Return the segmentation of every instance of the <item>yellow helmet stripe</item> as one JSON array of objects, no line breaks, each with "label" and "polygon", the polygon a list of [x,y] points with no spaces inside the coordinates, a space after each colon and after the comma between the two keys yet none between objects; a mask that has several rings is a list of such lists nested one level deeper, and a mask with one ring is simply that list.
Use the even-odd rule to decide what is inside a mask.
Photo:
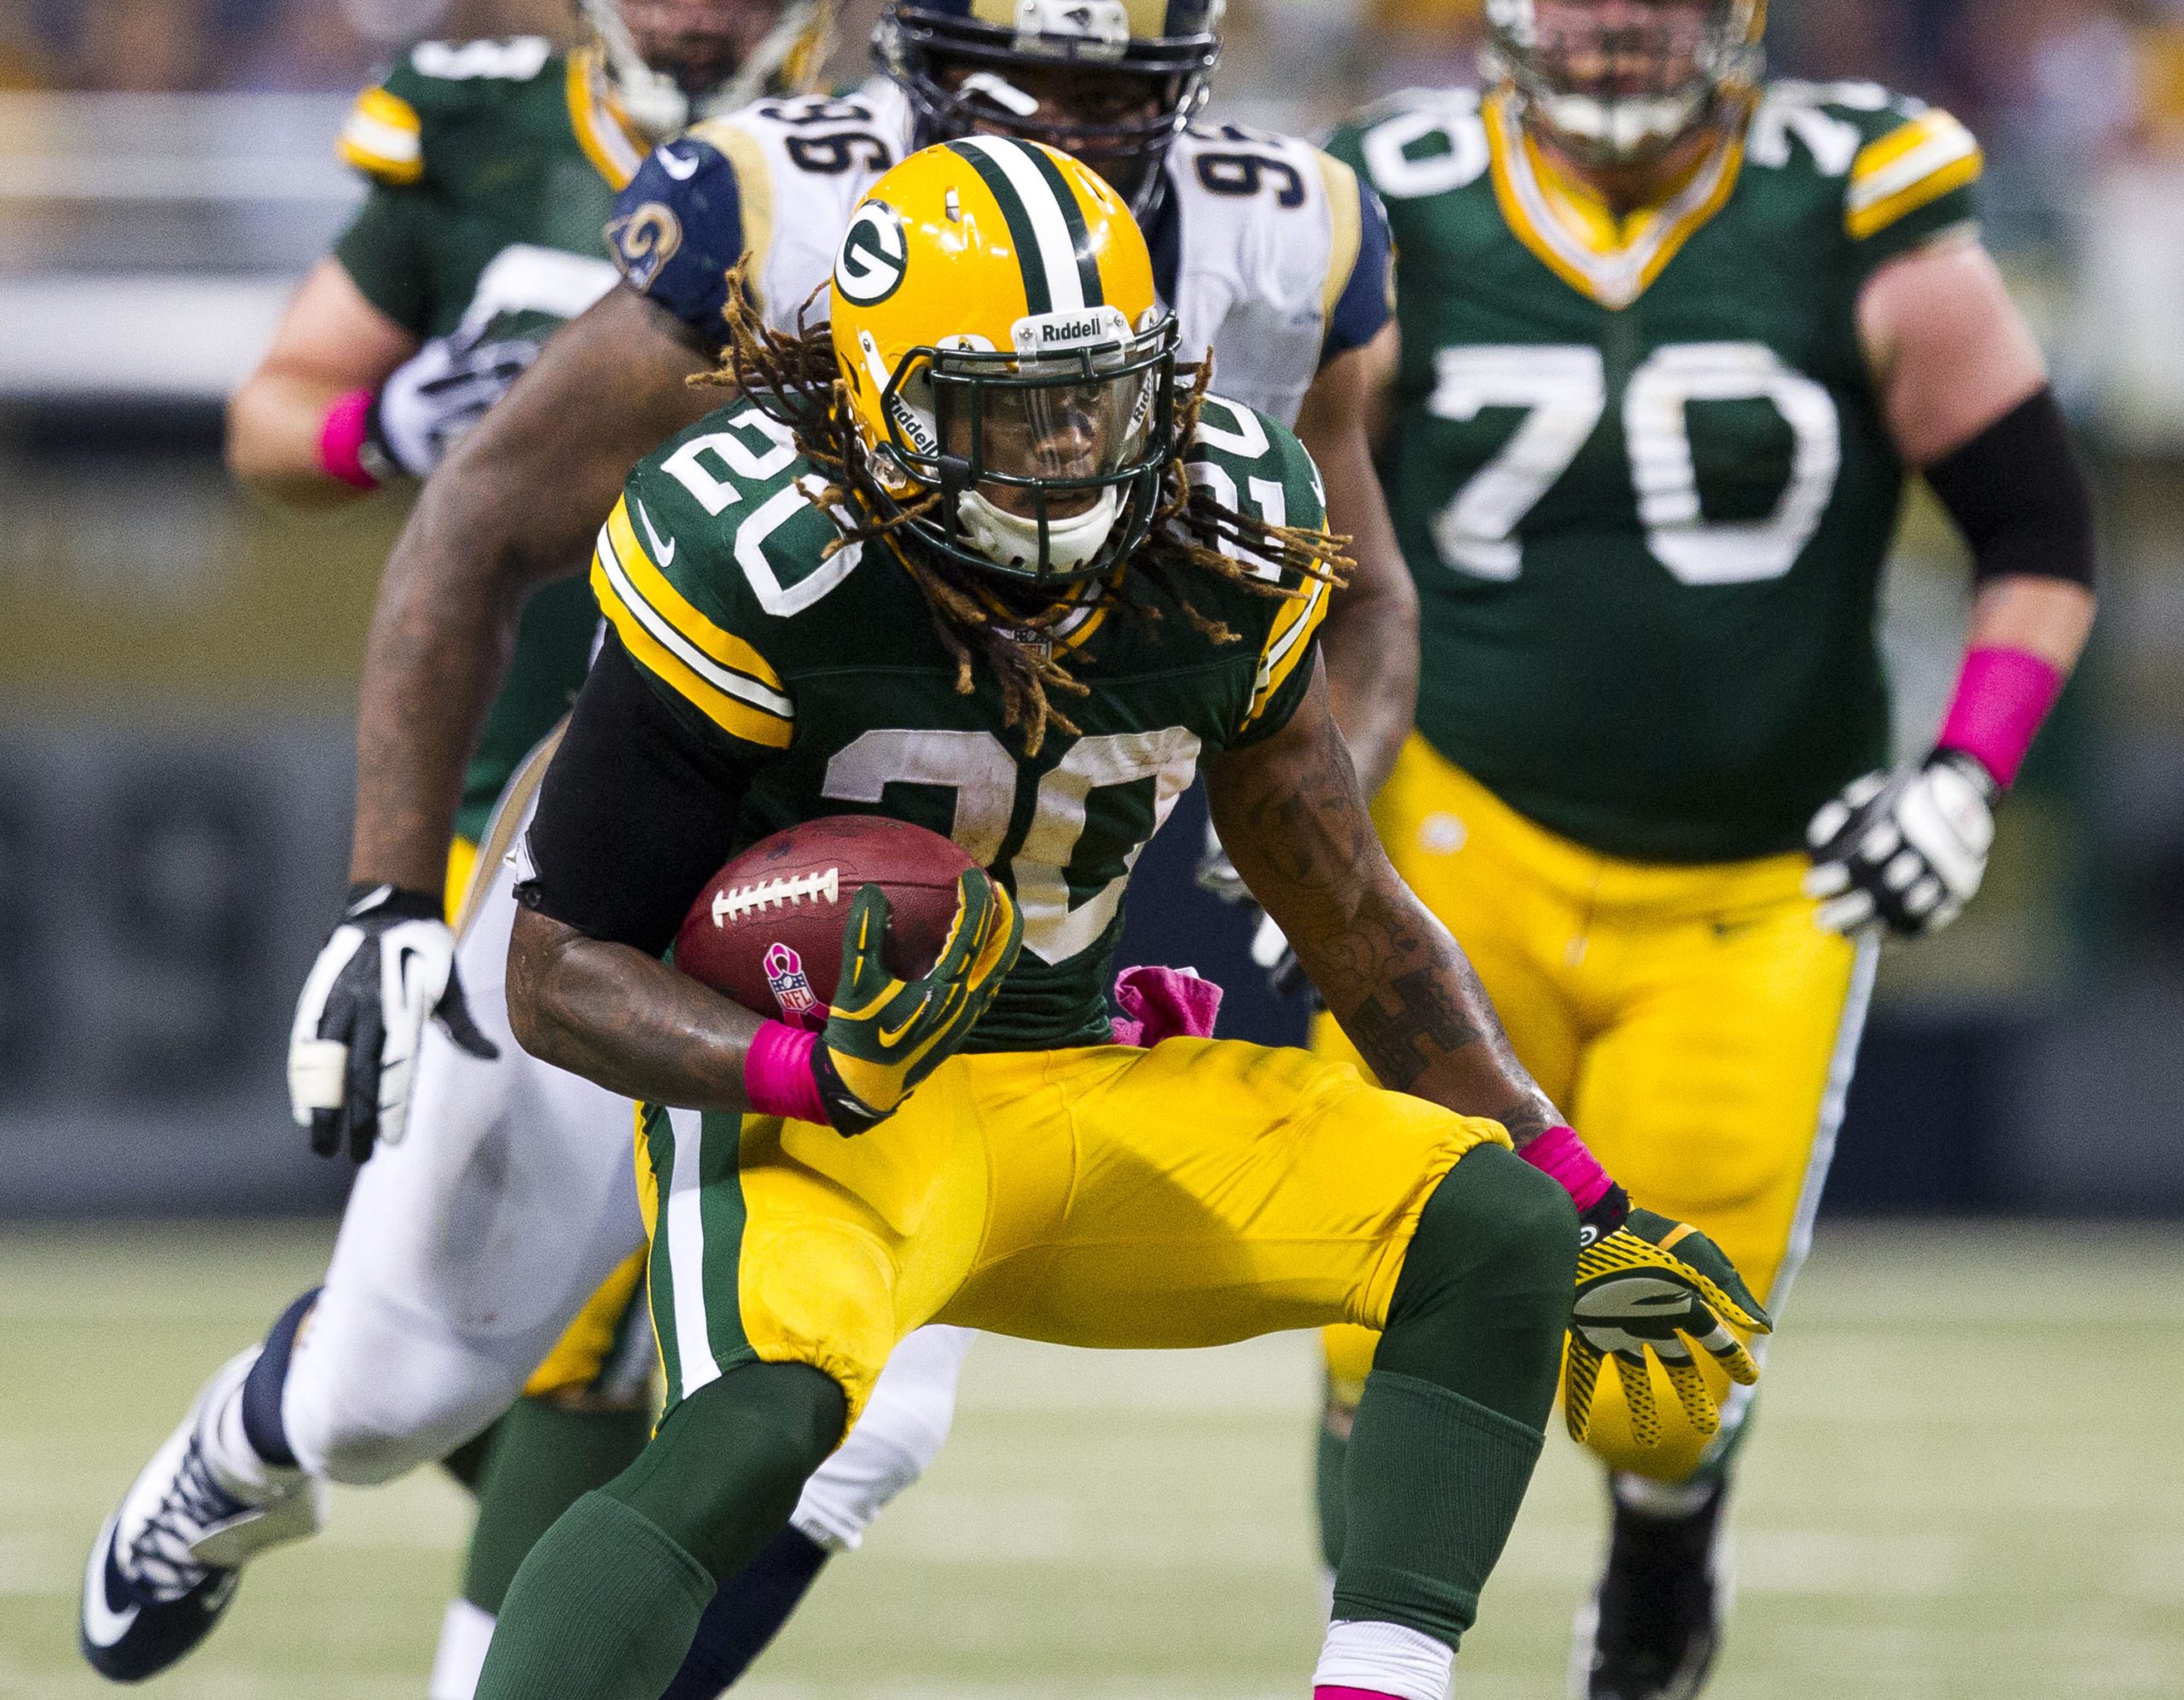
[{"label": "yellow helmet stripe", "polygon": [[1035,315],[1080,310],[1103,304],[1096,264],[1090,259],[1089,235],[1082,213],[1057,171],[1051,183],[1032,161],[1038,150],[1008,137],[975,136],[948,143],[949,148],[972,165],[1001,207],[1015,248],[1025,289],[1027,312]]}]

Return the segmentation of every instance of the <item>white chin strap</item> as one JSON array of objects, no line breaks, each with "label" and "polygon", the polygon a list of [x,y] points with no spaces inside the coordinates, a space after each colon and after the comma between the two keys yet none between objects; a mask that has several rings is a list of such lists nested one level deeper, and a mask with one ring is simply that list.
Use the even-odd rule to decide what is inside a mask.
[{"label": "white chin strap", "polygon": [[1701,90],[1687,95],[1606,100],[1572,94],[1540,96],[1536,101],[1542,116],[1554,131],[1615,160],[1633,158],[1676,141],[1691,129],[1703,110],[1708,96]]},{"label": "white chin strap", "polygon": [[[957,498],[957,515],[967,542],[1000,566],[1036,571],[1040,560],[1040,529],[1037,520],[1010,514],[973,490]],[[1101,491],[1098,501],[1083,513],[1066,519],[1049,519],[1047,525],[1047,565],[1049,571],[1066,572],[1080,568],[1095,558],[1107,542],[1118,518],[1122,504],[1119,490],[1111,485]]]}]

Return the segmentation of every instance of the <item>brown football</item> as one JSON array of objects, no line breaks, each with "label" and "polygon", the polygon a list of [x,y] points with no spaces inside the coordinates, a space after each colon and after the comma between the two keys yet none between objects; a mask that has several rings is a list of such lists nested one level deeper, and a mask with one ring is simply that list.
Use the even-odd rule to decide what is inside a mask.
[{"label": "brown football", "polygon": [[677,937],[677,966],[755,1012],[813,1028],[822,1025],[841,971],[845,921],[854,893],[868,882],[883,887],[892,909],[883,952],[890,970],[904,978],[927,972],[937,960],[956,912],[956,879],[975,864],[949,838],[921,827],[877,815],[837,815],[806,821],[764,838],[729,862],[712,878],[691,908]]}]

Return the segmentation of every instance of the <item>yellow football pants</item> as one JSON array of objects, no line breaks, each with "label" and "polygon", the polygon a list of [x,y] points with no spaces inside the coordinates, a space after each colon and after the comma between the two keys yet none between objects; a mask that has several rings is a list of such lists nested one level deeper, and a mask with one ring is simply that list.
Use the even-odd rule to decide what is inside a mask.
[{"label": "yellow football pants", "polygon": [[[632,1372],[623,1348],[633,1306],[642,1303],[640,1286],[647,1259],[642,1249],[624,1262],[595,1292],[526,1383],[526,1397],[597,1395],[619,1401],[648,1392],[648,1378]],[[497,809],[483,855],[479,844],[458,836],[451,844],[445,885],[445,907],[450,925],[462,932],[478,891],[479,867],[490,873],[507,850],[522,809],[520,802]],[[522,786],[534,787],[546,764],[535,755],[510,784],[511,795]]]},{"label": "yellow football pants", "polygon": [[[1375,806],[1376,822],[1396,867],[1468,953],[1521,1059],[1635,1202],[1708,1233],[1767,1303],[1776,1304],[1803,1250],[1848,1084],[1871,978],[1873,954],[1819,927],[1798,885],[1808,862],[1800,854],[1703,867],[1640,864],[1599,856],[1521,817],[1414,734]],[[1591,1445],[1615,1466],[1672,1481],[1695,1471],[1711,1442],[1681,1424],[1676,1401],[1663,1395],[1663,1443],[1647,1450],[1635,1446],[1616,1378],[1603,1377],[1595,1401]],[[1327,1347],[1334,1397],[1352,1401],[1370,1364],[1374,1337],[1360,1331],[1331,1331]],[[1323,1015],[1315,1027],[1316,1050],[1356,1060],[1337,1025]],[[1707,1364],[1717,1400],[1730,1385]]]},{"label": "yellow football pants", "polygon": [[1382,1323],[1420,1211],[1449,1169],[1481,1143],[1508,1143],[1501,1127],[1369,1086],[1352,1067],[1296,1050],[1177,1038],[1147,1050],[1118,1046],[952,1057],[883,1125],[857,1139],[803,1123],[647,1109],[640,1123],[638,1181],[653,1244],[649,1294],[673,1402],[746,1361],[810,1363],[843,1386],[853,1422],[895,1343],[928,1320],[1083,1347],[1194,1347],[1337,1321]]}]

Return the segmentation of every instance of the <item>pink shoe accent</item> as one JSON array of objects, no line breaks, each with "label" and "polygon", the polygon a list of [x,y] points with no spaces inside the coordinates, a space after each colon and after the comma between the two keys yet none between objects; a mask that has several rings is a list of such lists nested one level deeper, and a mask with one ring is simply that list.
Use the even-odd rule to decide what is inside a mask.
[{"label": "pink shoe accent", "polygon": [[338,397],[323,418],[318,447],[321,467],[331,476],[351,487],[366,490],[377,489],[380,481],[362,463],[361,452],[367,438],[367,425],[374,392],[361,388]]},{"label": "pink shoe accent", "polygon": [[1573,1129],[1565,1125],[1555,1127],[1537,1136],[1519,1153],[1525,1160],[1562,1185],[1580,1212],[1592,1207],[1614,1183]]},{"label": "pink shoe accent", "polygon": [[1113,1020],[1114,1043],[1149,1047],[1171,1037],[1211,1038],[1224,991],[1217,983],[1169,967],[1141,966],[1126,968],[1118,976],[1114,990],[1115,1002],[1124,1013]]},{"label": "pink shoe accent", "polygon": [[2063,672],[2044,659],[2013,648],[1987,646],[1967,653],[1937,745],[1941,748],[1960,750],[1978,758],[2004,790],[2012,785],[2040,728],[2052,709],[2065,683]]},{"label": "pink shoe accent", "polygon": [[745,1065],[745,1091],[753,1113],[778,1116],[823,1126],[831,1124],[810,1061],[819,1036],[775,1019],[764,1022],[752,1039]]}]

